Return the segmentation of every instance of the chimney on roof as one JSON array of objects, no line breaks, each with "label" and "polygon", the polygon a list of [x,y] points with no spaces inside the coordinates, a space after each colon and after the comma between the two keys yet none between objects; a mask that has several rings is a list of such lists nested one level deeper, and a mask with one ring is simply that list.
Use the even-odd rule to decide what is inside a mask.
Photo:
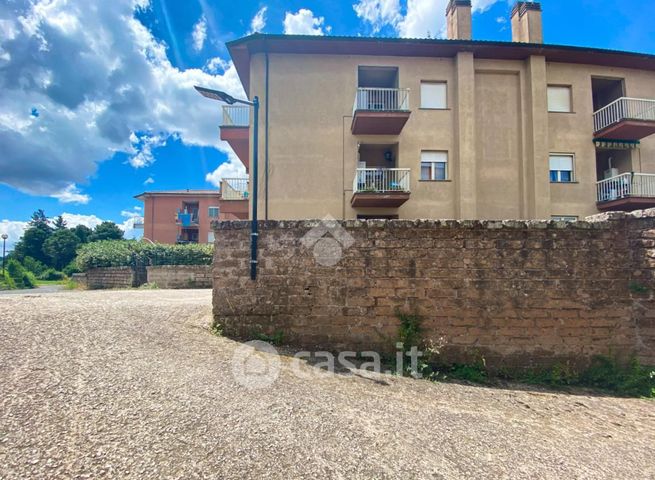
[{"label": "chimney on roof", "polygon": [[538,2],[532,2],[518,1],[513,8],[511,13],[512,39],[513,42],[531,43],[543,43],[542,14],[541,4]]},{"label": "chimney on roof", "polygon": [[471,40],[472,36],[472,6],[470,0],[450,0],[446,9],[447,29],[447,38],[451,40]]}]

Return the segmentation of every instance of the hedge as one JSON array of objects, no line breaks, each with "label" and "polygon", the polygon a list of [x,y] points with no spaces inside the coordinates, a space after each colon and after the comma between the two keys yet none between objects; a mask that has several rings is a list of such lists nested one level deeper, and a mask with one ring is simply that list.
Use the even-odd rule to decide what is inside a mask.
[{"label": "hedge", "polygon": [[165,265],[211,265],[213,257],[213,244],[196,244],[176,245],[154,244],[144,242],[124,240],[107,240],[82,245],[79,250],[75,261],[76,265],[82,272],[93,268],[129,266],[136,265],[154,266]]}]

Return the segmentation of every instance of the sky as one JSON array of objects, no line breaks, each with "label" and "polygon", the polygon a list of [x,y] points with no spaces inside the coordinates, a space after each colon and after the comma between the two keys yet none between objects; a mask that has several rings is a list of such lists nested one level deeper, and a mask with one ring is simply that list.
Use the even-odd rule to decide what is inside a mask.
[{"label": "sky", "polygon": [[[295,34],[433,38],[444,37],[446,0],[160,0],[0,0],[0,233],[9,233],[9,247],[19,238],[32,212],[41,207],[50,218],[62,214],[71,226],[82,224],[93,226],[103,220],[113,220],[124,228],[128,237],[138,236],[132,220],[141,214],[141,203],[132,197],[146,190],[203,189],[216,187],[222,177],[245,175],[245,170],[227,144],[218,139],[221,106],[198,95],[192,87],[197,84],[227,91],[236,97],[245,95],[224,43],[254,32]],[[614,0],[543,0],[542,5],[545,43],[597,47],[655,54],[655,2]],[[473,0],[473,37],[480,40],[511,40],[510,16],[511,0]]]}]

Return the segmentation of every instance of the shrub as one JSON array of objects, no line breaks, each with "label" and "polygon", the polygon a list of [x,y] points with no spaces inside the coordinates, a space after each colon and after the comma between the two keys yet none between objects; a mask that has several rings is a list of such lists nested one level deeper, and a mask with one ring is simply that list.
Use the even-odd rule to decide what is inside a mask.
[{"label": "shrub", "polygon": [[76,273],[80,273],[80,270],[77,265],[75,261],[74,261],[69,264],[62,270],[64,274],[68,277],[72,277],[72,275]]},{"label": "shrub", "polygon": [[15,288],[34,288],[36,285],[36,279],[33,273],[26,270],[21,263],[14,259],[11,259],[7,264],[6,269],[8,274],[11,278],[15,284]]},{"label": "shrub", "polygon": [[75,263],[77,268],[84,271],[94,268],[107,267],[115,267],[137,265],[153,266],[172,265],[210,265],[213,258],[213,245],[205,244],[172,245],[152,244],[142,242],[121,240],[117,241],[110,241],[95,242],[83,245],[79,250]]},{"label": "shrub", "polygon": [[64,280],[65,276],[64,273],[57,271],[53,268],[49,268],[44,272],[40,275],[38,277],[39,280],[50,281],[57,281]]},{"label": "shrub", "polygon": [[45,272],[49,268],[45,264],[31,257],[27,256],[22,260],[22,264],[25,269],[31,272],[38,277]]},{"label": "shrub", "polygon": [[0,274],[0,290],[9,290],[17,288],[14,281],[11,277],[7,271],[6,272],[5,270],[4,275]]}]

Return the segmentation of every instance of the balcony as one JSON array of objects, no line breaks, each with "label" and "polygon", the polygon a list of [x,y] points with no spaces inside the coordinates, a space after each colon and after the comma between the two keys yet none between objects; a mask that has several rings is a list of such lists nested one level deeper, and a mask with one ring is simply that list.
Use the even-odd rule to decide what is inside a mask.
[{"label": "balcony", "polygon": [[597,208],[601,211],[630,211],[639,209],[655,207],[655,174],[631,173],[625,173],[614,177],[597,182]]},{"label": "balcony", "polygon": [[655,100],[622,97],[611,103],[594,113],[594,133],[596,138],[601,138],[619,140],[639,140],[655,133]]},{"label": "balcony", "polygon": [[199,225],[199,221],[198,212],[191,212],[178,211],[176,215],[176,224],[182,227],[188,228],[189,227],[196,227]]},{"label": "balcony", "polygon": [[144,217],[135,217],[133,221],[133,228],[135,229],[139,229],[143,230],[145,227]]},{"label": "balcony", "polygon": [[249,178],[224,178],[221,182],[221,199],[229,201],[248,200],[249,196]]},{"label": "balcony", "polygon": [[223,120],[220,129],[220,136],[221,140],[226,141],[234,151],[244,165],[247,171],[249,170],[249,136],[250,114],[250,107],[246,106],[239,106],[225,105],[223,108]]},{"label": "balcony", "polygon": [[392,168],[357,168],[353,184],[353,195],[351,201],[352,207],[368,207],[395,208],[399,207],[409,199],[410,195],[410,169]]},{"label": "balcony", "polygon": [[399,135],[410,116],[409,103],[409,89],[387,88],[358,88],[353,106],[353,120],[351,126],[352,133],[358,135]]}]

